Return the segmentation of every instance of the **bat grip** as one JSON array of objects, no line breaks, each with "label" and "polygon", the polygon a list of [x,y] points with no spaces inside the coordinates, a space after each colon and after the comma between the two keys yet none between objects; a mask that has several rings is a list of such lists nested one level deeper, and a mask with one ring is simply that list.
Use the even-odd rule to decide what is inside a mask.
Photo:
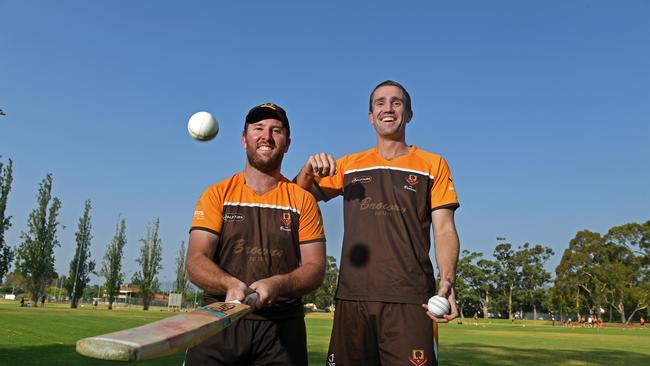
[{"label": "bat grip", "polygon": [[257,292],[251,290],[249,293],[247,290],[247,294],[245,297],[242,301],[242,303],[253,307],[256,307],[259,295]]}]

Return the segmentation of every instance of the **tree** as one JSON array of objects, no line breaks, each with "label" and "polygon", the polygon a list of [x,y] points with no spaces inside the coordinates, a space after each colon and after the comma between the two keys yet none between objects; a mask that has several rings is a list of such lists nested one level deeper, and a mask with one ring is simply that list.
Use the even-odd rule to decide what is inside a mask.
[{"label": "tree", "polygon": [[544,269],[544,265],[550,258],[554,254],[552,249],[538,244],[531,248],[529,243],[525,243],[516,253],[518,263],[521,267],[520,286],[524,297],[528,305],[532,306],[534,319],[537,319],[537,306],[540,305],[544,297],[544,293],[542,288],[551,278],[550,273]]},{"label": "tree", "polygon": [[494,283],[496,278],[494,275],[494,262],[482,259],[483,253],[477,252],[471,252],[464,249],[458,263],[456,281],[457,299],[461,318],[467,309],[475,313],[482,309],[484,319],[488,317],[489,309],[491,298],[495,290]]},{"label": "tree", "polygon": [[78,228],[75,234],[76,240],[76,249],[75,254],[70,263],[69,274],[65,286],[66,290],[71,294],[71,299],[70,308],[77,308],[77,303],[90,279],[90,274],[95,270],[95,262],[90,259],[90,248],[92,237],[91,229],[92,230],[90,210],[91,210],[91,202],[88,198],[85,202],[84,211],[82,215],[79,219]]},{"label": "tree", "polygon": [[610,322],[612,309],[619,313],[621,323],[628,323],[638,311],[648,308],[650,293],[650,270],[646,261],[648,244],[650,240],[650,223],[643,224],[631,223],[611,228],[605,236],[585,230],[578,232],[565,251],[562,259],[556,270],[554,296],[557,302],[562,297],[575,296],[575,305],[573,309],[579,314],[585,307],[590,314],[598,314],[606,303],[610,306]]},{"label": "tree", "polygon": [[605,277],[601,259],[606,256],[604,252],[605,247],[600,233],[584,230],[577,233],[575,237],[570,241],[569,246],[564,252],[560,263],[556,269],[555,290],[555,295],[563,299],[562,303],[567,305],[569,311],[576,311],[576,316],[580,317],[581,310],[586,307],[590,312],[594,311],[598,304],[604,302],[604,294],[608,283],[601,281]]},{"label": "tree", "polygon": [[[611,228],[603,238],[606,246],[608,255],[605,259],[609,282],[607,296],[610,303],[621,316],[621,322],[628,324],[634,315],[640,310],[647,309],[650,298],[650,286],[648,282],[650,269],[646,260],[648,255],[648,249],[647,245],[650,241],[650,221],[643,224],[631,223]],[[629,316],[625,317],[628,312]]]},{"label": "tree", "polygon": [[141,266],[141,271],[136,272],[133,277],[133,283],[139,286],[143,302],[143,310],[148,310],[150,301],[159,289],[159,284],[157,275],[162,266],[161,262],[162,258],[162,242],[158,235],[159,229],[159,219],[154,219],[153,226],[148,224],[146,237],[141,239],[140,257],[136,260]]},{"label": "tree", "polygon": [[123,279],[123,275],[121,271],[122,265],[123,249],[127,241],[126,236],[126,227],[125,220],[118,218],[118,222],[116,226],[116,232],[110,244],[108,245],[106,253],[104,257],[102,268],[100,274],[106,278],[105,291],[108,296],[109,304],[108,309],[111,310],[115,298],[119,293],[119,289]]},{"label": "tree", "polygon": [[8,197],[13,179],[13,164],[11,159],[9,159],[7,166],[3,168],[3,164],[0,160],[0,283],[9,270],[11,262],[14,257],[14,252],[5,241],[4,234],[11,226],[11,216],[5,216],[5,212],[7,205]]},{"label": "tree", "polygon": [[186,260],[186,253],[184,241],[182,241],[179,250],[178,256],[176,261],[177,265],[176,275],[175,292],[185,295],[188,289],[189,282],[187,277]]},{"label": "tree", "polygon": [[320,308],[325,308],[333,304],[338,280],[338,275],[339,271],[336,262],[336,258],[332,256],[327,256],[324,280],[320,287],[303,297],[303,301],[306,303],[313,303]]},{"label": "tree", "polygon": [[40,184],[38,196],[38,207],[31,212],[28,219],[28,232],[22,232],[21,237],[22,241],[17,250],[17,268],[27,281],[27,289],[31,296],[31,300],[36,304],[39,298],[45,295],[45,291],[55,273],[54,268],[55,259],[54,254],[54,248],[60,245],[57,238],[57,229],[59,225],[57,218],[61,203],[57,197],[52,198],[52,175],[48,173]]},{"label": "tree", "polygon": [[519,264],[519,257],[515,255],[515,253],[510,243],[504,243],[496,246],[493,255],[495,259],[496,268],[495,275],[496,273],[497,286],[500,290],[502,295],[507,301],[508,316],[510,320],[513,318],[512,312],[513,306],[513,294],[520,282],[520,274],[518,270]]}]

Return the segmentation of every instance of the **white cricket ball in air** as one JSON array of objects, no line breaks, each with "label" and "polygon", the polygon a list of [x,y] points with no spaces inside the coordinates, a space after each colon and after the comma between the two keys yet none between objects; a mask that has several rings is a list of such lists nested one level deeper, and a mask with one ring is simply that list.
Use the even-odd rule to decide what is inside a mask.
[{"label": "white cricket ball in air", "polygon": [[447,298],[440,296],[436,295],[431,297],[428,301],[428,311],[437,317],[441,317],[449,313],[451,308],[449,302]]},{"label": "white cricket ball in air", "polygon": [[190,117],[187,128],[190,136],[196,140],[204,142],[213,139],[217,134],[219,130],[219,126],[217,121],[210,112],[201,111],[194,114]]}]

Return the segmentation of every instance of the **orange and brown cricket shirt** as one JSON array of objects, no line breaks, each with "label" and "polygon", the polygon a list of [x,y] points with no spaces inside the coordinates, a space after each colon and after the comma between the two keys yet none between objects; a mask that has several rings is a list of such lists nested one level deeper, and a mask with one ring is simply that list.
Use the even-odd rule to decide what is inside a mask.
[{"label": "orange and brown cricket shirt", "polygon": [[[282,177],[276,188],[262,195],[256,193],[245,184],[244,174],[240,172],[221,182],[207,188],[197,202],[190,230],[205,230],[216,234],[219,238],[218,243],[213,260],[220,268],[249,285],[255,281],[275,275],[289,273],[300,266],[300,245],[315,242],[325,242],[325,237],[319,208],[314,197],[297,185]],[[303,315],[301,299],[279,299],[278,304],[255,312],[268,318]],[[211,294],[210,299],[223,301],[223,294]]]},{"label": "orange and brown cricket shirt", "polygon": [[435,286],[433,269],[429,254],[431,245],[430,236],[432,211],[446,206],[455,210],[459,205],[451,174],[445,159],[411,145],[408,153],[389,161],[384,159],[377,153],[376,148],[342,157],[337,162],[337,175],[319,179],[316,195],[319,200],[326,200],[342,194],[344,202],[344,235],[339,282],[336,297],[345,300],[372,301],[421,304],[434,294]]}]

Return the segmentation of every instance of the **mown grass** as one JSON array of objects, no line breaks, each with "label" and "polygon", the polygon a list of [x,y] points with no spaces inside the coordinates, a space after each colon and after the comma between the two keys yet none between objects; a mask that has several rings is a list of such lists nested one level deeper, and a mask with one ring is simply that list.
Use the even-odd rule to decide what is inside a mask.
[{"label": "mown grass", "polygon": [[[610,326],[600,329],[567,328],[540,322],[511,323],[507,321],[480,321],[477,326],[471,321],[461,325],[457,323],[442,325],[440,329],[441,365],[650,365],[650,328]],[[78,339],[148,323],[175,314],[157,309],[146,312],[139,309],[122,309],[114,310],[83,308],[72,310],[62,305],[48,305],[44,308],[20,308],[16,302],[0,302],[0,365],[123,365],[123,363],[102,361],[85,358],[75,353],[75,343]],[[331,315],[318,313],[306,316],[310,365],[324,365],[332,323]],[[163,359],[139,363],[143,365],[181,365],[184,355],[180,353]]]}]

